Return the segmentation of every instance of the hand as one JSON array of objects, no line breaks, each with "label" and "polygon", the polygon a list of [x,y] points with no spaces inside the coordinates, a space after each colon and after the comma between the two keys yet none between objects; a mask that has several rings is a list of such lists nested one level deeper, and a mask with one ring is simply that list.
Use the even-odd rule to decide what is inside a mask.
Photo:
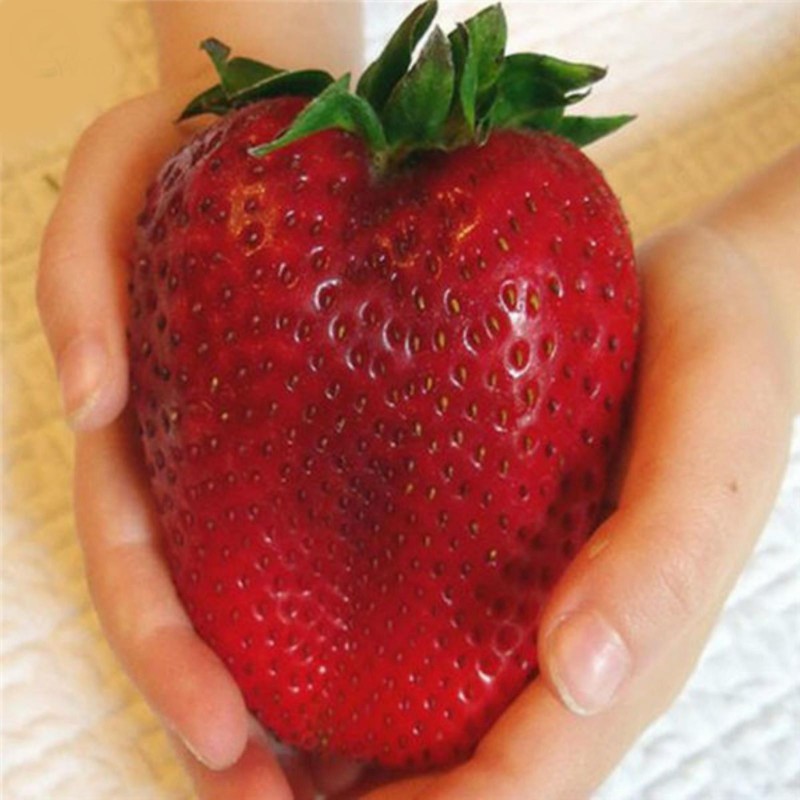
[{"label": "hand", "polygon": [[[390,783],[366,797],[379,799],[518,798],[533,790],[540,798],[583,797],[614,765],[645,725],[668,705],[688,675],[715,618],[766,517],[782,471],[792,407],[797,398],[797,330],[787,287],[797,287],[797,276],[764,268],[763,248],[750,251],[744,225],[732,225],[724,213],[665,236],[642,252],[646,312],[639,394],[617,509],[561,581],[542,624],[541,645],[544,675],[521,695],[481,744],[472,761],[446,773]],[[182,138],[169,125],[189,91],[167,88],[121,107],[97,121],[79,143],[68,170],[60,201],[44,240],[39,291],[40,308],[64,389],[64,404],[77,431],[76,512],[91,592],[110,642],[137,686],[181,742],[180,751],[203,797],[312,797],[314,784],[333,788],[351,783],[356,770],[346,763],[319,764],[288,754],[280,761],[250,722],[239,693],[222,664],[196,636],[175,595],[160,550],[146,483],[132,446],[130,418],[120,416],[128,393],[124,331],[126,241],[149,175]],[[598,653],[586,636],[606,633]],[[573,624],[571,628],[558,624],[574,611]],[[770,229],[792,230],[777,218]]]},{"label": "hand", "polygon": [[572,800],[585,797],[606,777],[643,729],[669,706],[692,671],[721,608],[766,521],[784,469],[793,412],[798,408],[800,274],[796,271],[796,220],[800,212],[796,178],[800,171],[800,149],[744,191],[696,222],[666,233],[643,248],[639,254],[645,312],[638,389],[628,444],[616,493],[617,507],[561,579],[544,614],[539,640],[543,675],[522,693],[483,740],[470,761],[448,772],[391,782],[356,796],[370,800],[514,800],[534,796],[539,800]]}]

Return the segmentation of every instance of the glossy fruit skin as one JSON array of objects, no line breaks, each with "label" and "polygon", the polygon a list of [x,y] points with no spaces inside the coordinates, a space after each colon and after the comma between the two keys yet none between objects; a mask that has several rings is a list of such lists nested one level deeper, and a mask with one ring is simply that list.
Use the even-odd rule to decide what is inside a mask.
[{"label": "glossy fruit skin", "polygon": [[392,767],[428,767],[462,758],[537,671],[536,628],[548,591],[600,518],[610,461],[618,447],[624,408],[631,390],[639,320],[637,279],[629,234],[619,205],[596,167],[573,145],[548,134],[496,131],[484,146],[426,155],[389,177],[376,178],[361,142],[343,131],[325,131],[260,159],[246,151],[283,131],[305,101],[283,97],[254,104],[211,125],[166,163],[150,190],[138,224],[131,266],[130,344],[133,398],[174,582],[197,631],[228,665],[254,714],[282,740],[304,749],[330,751]]}]

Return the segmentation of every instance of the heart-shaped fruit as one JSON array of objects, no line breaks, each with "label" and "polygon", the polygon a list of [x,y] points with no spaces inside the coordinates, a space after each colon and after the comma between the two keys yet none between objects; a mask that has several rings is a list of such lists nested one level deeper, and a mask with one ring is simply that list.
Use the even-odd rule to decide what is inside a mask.
[{"label": "heart-shaped fruit", "polygon": [[198,632],[229,666],[254,714],[282,740],[308,750],[326,750],[391,766],[430,766],[464,756],[537,670],[536,638],[541,609],[554,582],[598,522],[632,377],[638,319],[638,292],[630,239],[619,205],[597,169],[566,136],[583,143],[626,120],[565,117],[563,108],[604,72],[534,54],[503,57],[505,30],[501,9],[489,8],[446,36],[435,30],[410,70],[411,53],[436,11],[430,2],[413,12],[353,93],[321,72],[286,73],[245,59],[231,59],[219,41],[205,43],[220,73],[220,84],[194,100],[187,113],[228,112],[164,164],[149,193],[137,230],[132,270],[130,337],[133,395],[175,585]]}]

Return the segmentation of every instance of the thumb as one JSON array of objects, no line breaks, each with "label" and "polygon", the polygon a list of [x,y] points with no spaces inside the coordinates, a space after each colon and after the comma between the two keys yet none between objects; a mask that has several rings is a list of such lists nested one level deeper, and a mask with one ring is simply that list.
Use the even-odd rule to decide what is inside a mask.
[{"label": "thumb", "polygon": [[92,429],[108,423],[119,414],[127,398],[127,368],[125,330],[127,248],[138,206],[142,203],[145,187],[161,159],[176,145],[178,138],[167,121],[174,116],[174,101],[165,93],[157,93],[128,102],[103,115],[85,131],[72,154],[57,204],[42,241],[37,296],[40,315],[57,368],[65,412],[76,429]]},{"label": "thumb", "polygon": [[791,420],[791,396],[782,338],[776,330],[766,301],[751,266],[712,234],[696,229],[668,235],[643,255],[646,320],[631,446],[618,508],[585,547],[560,582],[546,610],[539,635],[542,670],[552,689],[571,710],[585,716],[603,711],[625,692],[627,686],[674,650],[689,631],[701,629],[719,610],[767,517],[784,467]]}]

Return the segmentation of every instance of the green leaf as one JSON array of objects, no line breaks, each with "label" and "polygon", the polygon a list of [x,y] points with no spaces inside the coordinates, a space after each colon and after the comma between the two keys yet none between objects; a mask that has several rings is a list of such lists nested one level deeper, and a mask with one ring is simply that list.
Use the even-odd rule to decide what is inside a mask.
[{"label": "green leaf", "polygon": [[437,0],[427,0],[412,11],[401,24],[377,59],[366,68],[357,85],[356,94],[368,101],[377,112],[381,111],[392,91],[408,69],[414,49],[429,27],[437,11]]},{"label": "green leaf", "polygon": [[500,6],[496,5],[485,9],[463,23],[458,24],[455,30],[449,35],[456,76],[457,95],[450,122],[451,130],[461,124],[470,135],[474,133],[477,120],[485,116],[494,96],[495,86],[502,65],[507,33],[505,17]]},{"label": "green leaf", "polygon": [[520,129],[547,131],[555,132],[564,116],[563,111],[563,107],[558,106],[553,108],[533,109],[515,119],[512,124],[496,127],[508,127]]},{"label": "green leaf", "polygon": [[557,86],[536,76],[523,71],[504,70],[497,87],[497,93],[490,111],[490,121],[493,127],[500,127],[504,128],[524,126],[530,118],[537,115],[544,109],[561,111],[567,102],[565,96]]},{"label": "green leaf", "polygon": [[454,67],[455,83],[457,89],[451,114],[451,129],[463,124],[469,133],[474,132],[476,119],[475,110],[478,80],[476,59],[471,56],[469,34],[465,26],[461,23],[448,35]]},{"label": "green leaf", "polygon": [[248,89],[254,85],[262,83],[286,72],[248,58],[238,57],[229,60],[230,48],[218,39],[206,38],[200,46],[209,56],[220,79],[219,83],[193,98],[179,117],[179,121],[205,113],[223,115],[238,105],[235,100],[240,99],[239,105],[252,99],[258,99],[261,95],[248,95]]},{"label": "green leaf", "polygon": [[436,27],[426,42],[417,61],[405,76],[399,81],[388,99],[382,115],[388,141],[392,147],[426,145],[435,147],[440,143],[443,127],[449,113],[453,96],[455,75],[450,45],[440,28]]},{"label": "green leaf", "polygon": [[280,74],[285,74],[286,70],[279,69],[252,59],[238,57],[231,59],[227,64],[225,90],[231,96],[235,95],[248,86],[258,83]]},{"label": "green leaf", "polygon": [[380,153],[386,150],[386,138],[379,119],[370,105],[363,99],[349,92],[349,73],[327,87],[300,112],[290,127],[280,136],[272,141],[251,149],[250,153],[255,156],[263,156],[307,136],[320,131],[333,128],[342,129],[362,137],[373,153]]},{"label": "green leaf", "polygon": [[220,79],[221,88],[228,97],[235,96],[247,87],[270,78],[285,71],[249,58],[238,57],[228,60],[230,53],[230,48],[218,39],[208,38],[201,43],[201,47],[209,56]]},{"label": "green leaf", "polygon": [[466,21],[465,25],[469,39],[469,59],[473,61],[477,81],[476,94],[476,113],[478,117],[484,116],[493,98],[496,83],[499,77],[504,59],[504,54],[507,36],[507,26],[505,17],[500,4],[488,7]]},{"label": "green leaf", "polygon": [[490,113],[491,124],[496,127],[541,127],[559,119],[562,115],[559,110],[584,98],[591,91],[587,87],[606,73],[601,68],[567,62],[536,54],[515,54],[505,58],[497,84],[497,90]]},{"label": "green leaf", "polygon": [[182,112],[178,119],[180,121],[196,116],[207,113],[222,115],[230,111],[231,107],[226,95],[220,83],[216,85],[198,95],[189,102]]},{"label": "green leaf", "polygon": [[332,76],[327,72],[316,70],[289,71],[278,72],[252,85],[245,85],[237,91],[230,94],[226,93],[221,84],[217,84],[194,98],[186,107],[178,119],[182,120],[205,113],[224,115],[234,108],[238,108],[253,102],[271,97],[292,95],[313,97],[317,95],[333,82]]},{"label": "green leaf", "polygon": [[607,72],[604,68],[592,65],[565,61],[551,56],[532,53],[512,54],[506,58],[505,67],[514,71],[527,72],[551,83],[565,93],[583,89],[604,78]]},{"label": "green leaf", "polygon": [[603,117],[565,116],[561,118],[556,126],[552,129],[554,133],[569,140],[579,147],[585,146],[615,131],[635,119],[635,115],[618,115]]},{"label": "green leaf", "polygon": [[223,89],[226,89],[227,62],[231,51],[229,47],[216,38],[211,37],[201,41],[200,48],[205,51],[211,60],[216,71],[220,79],[220,83]]},{"label": "green leaf", "polygon": [[318,70],[299,70],[279,72],[229,95],[229,99],[233,105],[237,107],[254,101],[271,97],[293,95],[314,97],[322,92],[326,88],[333,83],[334,79],[329,73]]},{"label": "green leaf", "polygon": [[329,73],[318,70],[306,70],[290,71],[282,70],[249,58],[237,57],[229,60],[230,50],[227,45],[216,39],[210,38],[203,41],[201,48],[209,55],[220,78],[220,83],[212,87],[194,98],[186,107],[178,120],[182,120],[205,113],[222,115],[233,109],[264,98],[287,95],[315,96],[334,81]]}]

